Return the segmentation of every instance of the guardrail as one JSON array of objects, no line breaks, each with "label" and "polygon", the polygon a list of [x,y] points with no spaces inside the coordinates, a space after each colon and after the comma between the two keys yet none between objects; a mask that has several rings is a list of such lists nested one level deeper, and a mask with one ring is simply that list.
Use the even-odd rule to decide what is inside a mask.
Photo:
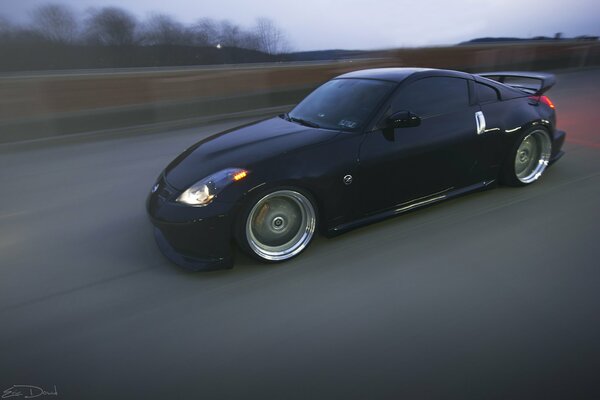
[{"label": "guardrail", "polygon": [[508,69],[543,70],[561,68],[577,68],[600,65],[600,45],[596,42],[563,41],[546,43],[479,45],[391,50],[379,53],[378,58],[322,62],[256,64],[167,68],[145,68],[112,70],[64,71],[0,75],[0,143],[83,132],[171,122],[179,124],[186,121],[192,124],[216,115],[222,116],[258,113],[295,103],[316,86],[334,76],[357,69],[396,66],[421,66],[476,71]]}]

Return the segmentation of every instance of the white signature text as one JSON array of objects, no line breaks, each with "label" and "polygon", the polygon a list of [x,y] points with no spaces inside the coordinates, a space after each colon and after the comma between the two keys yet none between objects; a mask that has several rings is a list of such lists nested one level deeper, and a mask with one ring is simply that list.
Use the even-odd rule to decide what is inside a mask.
[{"label": "white signature text", "polygon": [[52,391],[47,391],[38,386],[28,385],[14,385],[9,388],[4,390],[2,394],[1,398],[4,399],[15,397],[22,397],[25,399],[29,399],[36,398],[42,396],[58,396],[58,392],[55,384]]}]

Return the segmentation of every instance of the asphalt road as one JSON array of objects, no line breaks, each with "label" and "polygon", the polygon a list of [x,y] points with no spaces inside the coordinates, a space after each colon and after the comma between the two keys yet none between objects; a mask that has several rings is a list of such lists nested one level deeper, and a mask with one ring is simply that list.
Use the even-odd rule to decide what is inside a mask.
[{"label": "asphalt road", "polygon": [[600,399],[600,69],[560,74],[557,86],[548,93],[557,106],[559,126],[567,131],[566,155],[538,182],[528,188],[500,188],[467,196],[350,232],[334,239],[318,238],[301,257],[279,266],[262,265],[240,255],[234,270],[210,273],[186,273],[164,259],[156,248],[144,208],[145,197],[159,171],[178,153],[201,137],[229,126],[232,122],[161,134],[85,139],[0,147],[0,392],[14,385],[31,385],[59,393],[38,398],[81,399],[238,399],[370,399],[374,398],[407,399],[450,398],[499,399]]}]

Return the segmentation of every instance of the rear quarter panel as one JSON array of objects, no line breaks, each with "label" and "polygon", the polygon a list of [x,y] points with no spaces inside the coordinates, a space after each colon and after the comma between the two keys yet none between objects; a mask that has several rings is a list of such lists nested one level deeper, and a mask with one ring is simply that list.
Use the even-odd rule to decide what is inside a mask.
[{"label": "rear quarter panel", "polygon": [[554,120],[553,113],[549,113],[542,110],[543,105],[534,105],[528,97],[520,97],[481,105],[481,109],[484,114],[486,121],[486,135],[490,135],[487,143],[483,151],[486,153],[486,158],[490,160],[490,177],[496,177],[511,148],[521,133],[529,129],[534,126],[539,125],[546,127],[552,135],[554,131]]}]

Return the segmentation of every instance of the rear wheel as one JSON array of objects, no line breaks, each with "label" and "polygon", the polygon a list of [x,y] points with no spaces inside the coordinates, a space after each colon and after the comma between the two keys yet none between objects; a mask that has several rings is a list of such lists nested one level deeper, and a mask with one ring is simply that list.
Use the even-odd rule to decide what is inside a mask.
[{"label": "rear wheel", "polygon": [[311,241],[316,230],[317,217],[314,204],[309,195],[293,189],[279,189],[263,195],[251,203],[242,217],[243,225],[240,230],[239,240],[241,247],[251,255],[261,260],[271,262],[285,261],[297,255],[305,249]]},{"label": "rear wheel", "polygon": [[523,186],[531,183],[537,180],[543,173],[547,167],[551,156],[552,145],[550,137],[548,133],[545,129],[538,128],[525,132],[516,142],[505,164],[503,172],[503,182],[512,186]]}]

